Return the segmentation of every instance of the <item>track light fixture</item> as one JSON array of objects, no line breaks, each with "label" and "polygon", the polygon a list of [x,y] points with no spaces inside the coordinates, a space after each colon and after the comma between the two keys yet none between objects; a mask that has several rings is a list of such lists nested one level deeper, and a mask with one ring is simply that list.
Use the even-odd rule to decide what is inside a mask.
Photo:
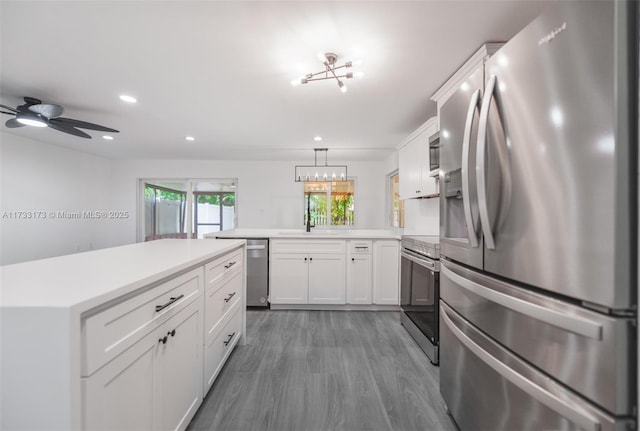
[{"label": "track light fixture", "polygon": [[351,72],[347,72],[341,75],[337,75],[336,71],[340,69],[353,67],[356,63],[350,61],[346,62],[342,65],[337,65],[338,56],[334,53],[326,53],[324,54],[319,54],[319,58],[323,62],[325,69],[321,71],[307,74],[303,77],[298,78],[291,81],[292,86],[296,86],[300,84],[307,84],[307,82],[331,79],[335,79],[342,93],[346,93],[347,87],[341,78],[350,79],[355,77],[359,78],[363,76],[362,72],[355,73]]}]

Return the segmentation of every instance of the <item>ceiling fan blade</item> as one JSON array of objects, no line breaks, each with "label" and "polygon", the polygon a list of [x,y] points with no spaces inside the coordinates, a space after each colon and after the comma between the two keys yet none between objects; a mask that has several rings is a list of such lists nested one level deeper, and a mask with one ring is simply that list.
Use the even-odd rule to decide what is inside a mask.
[{"label": "ceiling fan blade", "polygon": [[31,97],[24,97],[24,102],[25,100],[26,105],[30,106],[31,105],[41,104],[42,102],[41,100]]},{"label": "ceiling fan blade", "polygon": [[56,118],[49,121],[54,123],[61,124],[67,126],[99,131],[110,132],[115,133],[119,133],[119,131],[114,129],[92,123],[82,121],[68,118]]},{"label": "ceiling fan blade", "polygon": [[58,123],[54,122],[56,120],[50,120],[48,124],[50,128],[66,133],[74,135],[79,137],[91,139],[91,136],[84,132],[73,127]]},{"label": "ceiling fan blade", "polygon": [[6,124],[5,122],[6,127],[11,128],[13,128],[24,127],[25,125],[19,122],[18,122],[16,118],[12,118],[12,119],[7,120]]},{"label": "ceiling fan blade", "polygon": [[35,112],[49,119],[55,118],[60,116],[64,111],[63,107],[58,105],[52,104],[35,104],[37,105],[32,105],[27,108],[31,111]]},{"label": "ceiling fan blade", "polygon": [[14,108],[4,105],[0,104],[0,108],[1,107],[5,109],[7,109],[16,113],[18,112],[18,110]]}]

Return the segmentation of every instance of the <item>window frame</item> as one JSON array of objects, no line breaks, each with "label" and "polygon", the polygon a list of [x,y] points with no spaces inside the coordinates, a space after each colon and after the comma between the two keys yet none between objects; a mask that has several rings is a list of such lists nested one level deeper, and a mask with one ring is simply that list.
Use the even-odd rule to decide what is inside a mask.
[{"label": "window frame", "polygon": [[[327,191],[326,195],[327,199],[327,205],[325,217],[328,223],[320,225],[313,225],[314,227],[328,229],[351,229],[356,227],[358,218],[356,213],[357,203],[358,185],[357,178],[349,176],[345,181],[351,181],[353,184],[353,224],[339,224],[335,225],[331,224],[331,205],[333,204],[332,200],[331,187],[327,187]],[[307,208],[307,194],[314,194],[305,192],[304,186],[305,182],[302,182],[303,186],[303,197],[302,201],[303,207],[303,226],[306,226]],[[333,181],[309,181],[311,182],[322,183],[322,182],[329,183]],[[339,183],[344,181],[335,181]]]}]

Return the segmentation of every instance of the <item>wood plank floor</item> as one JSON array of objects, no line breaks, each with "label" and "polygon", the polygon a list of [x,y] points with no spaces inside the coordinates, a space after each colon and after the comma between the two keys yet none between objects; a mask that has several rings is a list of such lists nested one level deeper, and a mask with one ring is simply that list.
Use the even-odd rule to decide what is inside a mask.
[{"label": "wood plank floor", "polygon": [[438,387],[438,367],[433,366],[400,323],[399,312],[309,311],[259,311],[249,310],[247,314],[247,346],[237,346],[189,427],[190,430],[245,431],[334,431],[338,430],[455,431],[456,427],[444,410]]}]

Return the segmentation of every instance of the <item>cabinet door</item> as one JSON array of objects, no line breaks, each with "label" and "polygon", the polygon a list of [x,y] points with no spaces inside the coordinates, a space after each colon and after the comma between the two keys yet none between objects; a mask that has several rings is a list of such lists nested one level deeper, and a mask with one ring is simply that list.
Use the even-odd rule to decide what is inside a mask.
[{"label": "cabinet door", "polygon": [[158,340],[160,332],[156,330],[134,344],[91,376],[82,379],[83,401],[83,429],[102,430],[149,430],[158,429],[162,426],[159,418],[156,414],[155,398],[158,391],[156,374],[158,370],[159,355]]},{"label": "cabinet door", "polygon": [[202,400],[203,388],[203,379],[202,354],[203,345],[202,324],[202,304],[199,300],[195,302],[175,316],[164,325],[165,333],[159,335],[168,337],[166,343],[158,343],[162,358],[161,383],[162,387],[161,408],[164,430],[184,430],[200,405]]},{"label": "cabinet door", "polygon": [[395,240],[379,240],[374,242],[374,277],[373,300],[374,304],[395,305],[399,305],[399,241]]},{"label": "cabinet door", "polygon": [[353,254],[347,261],[347,304],[372,304],[372,259],[370,254],[362,255]]},{"label": "cabinet door", "polygon": [[[423,174],[425,169],[428,169],[428,143],[423,133],[412,140],[407,146],[407,158],[408,156],[407,166],[409,177],[409,196],[420,196],[425,194],[423,188]],[[425,175],[428,177],[428,170]]]},{"label": "cabinet door", "polygon": [[345,304],[345,254],[310,254],[309,267],[309,304]]},{"label": "cabinet door", "polygon": [[272,254],[270,265],[270,302],[273,304],[308,304],[308,254]]}]

